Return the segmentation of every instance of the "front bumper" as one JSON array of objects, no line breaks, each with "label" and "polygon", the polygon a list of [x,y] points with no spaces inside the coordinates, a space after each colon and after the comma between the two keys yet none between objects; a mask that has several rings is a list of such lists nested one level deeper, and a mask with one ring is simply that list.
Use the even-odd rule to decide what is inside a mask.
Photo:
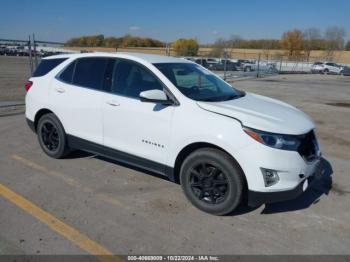
[{"label": "front bumper", "polygon": [[259,206],[263,204],[278,202],[295,199],[304,193],[308,187],[315,177],[315,174],[314,174],[304,180],[295,188],[291,190],[272,192],[260,192],[248,190],[248,205],[254,207]]},{"label": "front bumper", "polygon": [[[304,151],[301,152],[275,149],[256,142],[254,141],[248,146],[242,147],[234,157],[240,165],[246,177],[248,194],[248,205],[253,206],[265,203],[279,202],[296,198],[306,190],[314,175],[320,172],[320,160],[321,154],[317,145],[313,144],[316,150],[314,158],[308,158]],[[268,186],[266,185],[265,176],[261,169],[271,170],[277,173],[278,179],[276,183]]]}]

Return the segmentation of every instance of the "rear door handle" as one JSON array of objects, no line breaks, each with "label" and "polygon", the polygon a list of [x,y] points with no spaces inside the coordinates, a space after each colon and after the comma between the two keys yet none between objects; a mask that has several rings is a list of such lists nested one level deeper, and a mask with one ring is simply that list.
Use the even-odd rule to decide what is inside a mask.
[{"label": "rear door handle", "polygon": [[113,100],[110,100],[106,102],[108,105],[113,106],[119,106],[120,105],[117,101]]},{"label": "rear door handle", "polygon": [[55,88],[56,92],[60,93],[64,93],[65,91],[66,90],[60,87],[56,87],[58,88]]}]

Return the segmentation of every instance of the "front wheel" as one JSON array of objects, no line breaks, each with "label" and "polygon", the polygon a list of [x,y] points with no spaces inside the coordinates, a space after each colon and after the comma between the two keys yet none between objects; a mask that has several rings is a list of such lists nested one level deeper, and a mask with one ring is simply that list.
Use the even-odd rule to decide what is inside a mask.
[{"label": "front wheel", "polygon": [[244,176],[242,171],[236,162],[228,155],[220,150],[210,148],[206,148],[195,151],[187,157],[182,165],[180,173],[180,181],[184,192],[189,201],[195,206],[201,210],[216,215],[224,215],[233,211],[241,202],[243,194],[245,182]]},{"label": "front wheel", "polygon": [[66,136],[64,129],[61,123],[57,117],[54,114],[50,113],[42,116],[39,120],[37,128],[37,132],[39,143],[43,151],[49,156],[55,158],[63,158],[69,153],[69,149],[67,145]]}]

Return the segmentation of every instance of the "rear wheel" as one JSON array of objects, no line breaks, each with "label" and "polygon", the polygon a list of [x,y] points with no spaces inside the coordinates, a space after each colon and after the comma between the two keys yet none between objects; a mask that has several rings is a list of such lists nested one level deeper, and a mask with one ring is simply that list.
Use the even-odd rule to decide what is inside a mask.
[{"label": "rear wheel", "polygon": [[39,143],[44,152],[49,156],[55,158],[63,158],[69,153],[69,149],[67,145],[66,135],[63,127],[61,123],[57,117],[53,113],[49,113],[42,116],[39,120],[37,127],[37,132]]},{"label": "rear wheel", "polygon": [[180,175],[180,179],[182,187],[186,196],[193,205],[206,212],[217,215],[224,215],[229,213],[235,209],[240,203],[242,198],[245,180],[242,171],[236,162],[228,155],[220,150],[209,148],[205,148],[194,152],[186,158],[181,168]]},{"label": "rear wheel", "polygon": [[329,68],[328,70],[327,68],[323,70],[323,74],[328,74],[329,72]]}]

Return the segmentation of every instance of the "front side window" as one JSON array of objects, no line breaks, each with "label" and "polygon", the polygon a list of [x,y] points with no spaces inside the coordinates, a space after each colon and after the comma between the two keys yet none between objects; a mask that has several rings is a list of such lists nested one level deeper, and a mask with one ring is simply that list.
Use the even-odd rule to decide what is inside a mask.
[{"label": "front side window", "polygon": [[195,64],[191,63],[158,63],[154,64],[182,93],[186,96],[194,100],[199,101],[214,101],[212,102],[224,101],[234,99],[240,97],[244,95],[244,93],[234,88],[218,77],[210,72]]},{"label": "front side window", "polygon": [[80,86],[94,89],[98,90],[102,90],[102,86],[104,81],[104,76],[107,63],[108,59],[106,58],[92,57],[90,58],[79,58],[76,62],[73,79],[73,84]]},{"label": "front side window", "polygon": [[149,71],[142,66],[137,63],[131,61],[125,60],[119,60],[114,68],[114,78],[111,89],[112,93],[118,94],[129,97],[135,98],[139,98],[139,94],[144,91],[156,89],[159,90],[163,90],[163,86],[161,82]]},{"label": "front side window", "polygon": [[33,77],[40,77],[45,75],[60,64],[68,58],[60,58],[58,59],[43,59],[34,72],[32,76]]}]

